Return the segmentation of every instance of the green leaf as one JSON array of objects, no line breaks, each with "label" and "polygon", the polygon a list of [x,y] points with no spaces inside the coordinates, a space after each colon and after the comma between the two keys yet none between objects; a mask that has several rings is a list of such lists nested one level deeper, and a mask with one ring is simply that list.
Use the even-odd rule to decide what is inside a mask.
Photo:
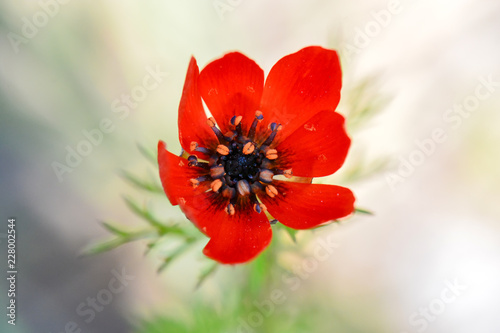
[{"label": "green leaf", "polygon": [[128,237],[130,235],[130,231],[126,231],[115,225],[111,224],[108,222],[102,221],[104,222],[101,222],[102,226],[112,233],[118,236],[124,237]]},{"label": "green leaf", "polygon": [[157,168],[158,166],[157,157],[155,152],[138,143],[137,142],[137,146],[141,154]]},{"label": "green leaf", "polygon": [[368,210],[360,208],[355,208],[355,211],[354,212],[356,213],[370,215],[374,215],[374,213]]},{"label": "green leaf", "polygon": [[198,289],[208,277],[215,273],[216,269],[220,266],[219,265],[217,262],[213,262],[210,266],[203,271],[201,273],[199,277],[198,276],[198,281],[196,286],[195,289]]},{"label": "green leaf", "polygon": [[159,193],[163,194],[164,193],[163,189],[158,183],[145,181],[124,170],[120,170],[120,176],[126,180],[133,185],[143,190],[155,193]]},{"label": "green leaf", "polygon": [[122,245],[128,242],[127,238],[122,238],[118,237],[113,239],[99,243],[95,244],[93,244],[82,250],[81,254],[82,256],[93,255],[109,251]]},{"label": "green leaf", "polygon": [[168,226],[164,224],[157,219],[146,209],[141,208],[140,206],[131,199],[129,197],[123,196],[123,198],[127,205],[135,214],[144,219],[152,226],[157,229],[159,234],[162,235],[169,233],[181,235],[186,236],[185,231],[177,226]]},{"label": "green leaf", "polygon": [[162,264],[158,269],[158,273],[161,273],[164,269],[168,267],[168,265],[181,255],[188,250],[196,239],[192,238],[187,238],[184,243],[184,244],[181,245],[175,250],[167,257],[165,258],[163,263]]},{"label": "green leaf", "polygon": [[106,229],[118,235],[117,237],[112,239],[95,244],[90,245],[82,251],[82,255],[91,255],[100,253],[108,251],[126,243],[145,238],[157,237],[158,235],[156,230],[149,229],[134,231],[125,232],[106,223],[102,225],[106,225]]},{"label": "green leaf", "polygon": [[281,228],[285,230],[291,238],[294,243],[296,243],[297,242],[296,235],[298,232],[298,230],[290,228],[282,224],[279,224]]}]

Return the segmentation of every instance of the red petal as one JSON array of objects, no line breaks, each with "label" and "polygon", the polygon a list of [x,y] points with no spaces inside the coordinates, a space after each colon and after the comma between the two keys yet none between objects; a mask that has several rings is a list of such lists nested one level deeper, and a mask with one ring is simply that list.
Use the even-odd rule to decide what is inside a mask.
[{"label": "red petal", "polygon": [[284,126],[279,137],[284,139],[306,121],[319,112],[325,110],[334,111],[340,99],[341,81],[341,69],[337,53],[333,50],[329,50],[319,47],[307,47],[278,61],[272,68],[266,80],[262,98],[261,110],[264,114],[264,122],[280,122]]},{"label": "red petal", "polygon": [[[216,136],[207,124],[207,117],[204,110],[201,97],[198,90],[198,84],[199,70],[195,58],[192,56],[187,72],[179,109],[178,125],[179,129],[179,139],[182,147],[188,152],[190,152],[190,145],[192,141],[196,142],[202,147],[214,149],[217,142]],[[197,152],[192,153],[202,157],[203,155]]]},{"label": "red petal", "polygon": [[199,79],[199,87],[200,93],[207,106],[217,121],[219,127],[223,133],[227,133],[230,119],[234,116],[243,116],[242,126],[246,131],[250,127],[255,115],[255,111],[259,109],[260,102],[263,88],[264,76],[262,69],[252,60],[240,53],[236,52],[227,54],[223,57],[214,61],[209,64],[201,71]]},{"label": "red petal", "polygon": [[205,255],[223,264],[235,264],[247,262],[254,258],[264,250],[269,244],[272,238],[272,230],[268,219],[264,213],[258,214],[252,209],[250,203],[242,211],[237,209],[236,214],[232,216],[227,214],[222,210],[210,215],[206,214],[203,218],[217,221],[219,228],[216,232],[212,234],[210,240],[203,251]]},{"label": "red petal", "polygon": [[203,185],[198,186],[196,190],[190,184],[190,179],[199,177],[202,173],[203,169],[196,167],[189,167],[187,160],[171,153],[166,150],[166,145],[163,141],[159,141],[158,146],[158,158],[160,178],[165,192],[172,205],[177,205],[185,201],[185,198],[191,197],[205,190]]},{"label": "red petal", "polygon": [[283,169],[292,169],[293,175],[303,177],[320,177],[330,175],[339,169],[342,165],[346,157],[350,144],[350,140],[345,131],[344,126],[344,117],[336,112],[327,111],[323,111],[314,116],[305,123],[278,145],[277,149],[279,153],[279,167]]},{"label": "red petal", "polygon": [[307,229],[312,228],[332,220],[347,216],[353,212],[355,199],[352,192],[346,188],[333,185],[307,184],[276,181],[272,184],[278,189],[278,196],[271,198],[265,194],[260,195],[259,198],[266,206],[270,214],[280,222],[289,227],[296,229]]},{"label": "red petal", "polygon": [[203,251],[207,256],[222,263],[229,264],[243,263],[252,259],[265,249],[271,241],[272,233],[269,222],[265,214],[256,214],[248,202],[243,208],[239,207],[233,217],[223,211],[228,200],[210,191],[206,193],[201,184],[195,191],[189,183],[189,179],[198,177],[201,169],[187,166],[187,160],[179,157],[167,151],[165,143],[160,141],[158,145],[158,158],[160,169],[160,178],[166,194],[173,206],[179,204],[188,219],[204,233],[212,238]]}]

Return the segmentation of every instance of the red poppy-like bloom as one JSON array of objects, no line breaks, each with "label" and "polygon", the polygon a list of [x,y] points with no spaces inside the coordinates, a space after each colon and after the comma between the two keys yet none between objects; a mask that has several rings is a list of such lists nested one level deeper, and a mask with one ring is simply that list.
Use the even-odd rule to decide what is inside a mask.
[{"label": "red poppy-like bloom", "polygon": [[[345,131],[343,116],[335,112],[340,98],[341,82],[341,70],[337,52],[319,47],[307,47],[278,61],[272,68],[265,82],[263,70],[252,60],[238,52],[229,53],[210,63],[200,72],[194,57],[190,62],[180,103],[178,117],[179,139],[185,153],[179,157],[166,150],[166,144],[160,140],[158,147],[158,158],[161,182],[172,205],[179,205],[189,220],[210,239],[203,252],[207,256],[221,263],[229,264],[244,263],[254,258],[268,246],[272,237],[271,223],[265,211],[282,224],[295,229],[308,229],[351,214],[354,209],[354,196],[350,190],[341,186],[294,182],[295,176],[309,178],[327,176],[338,170],[345,160],[351,142]],[[213,116],[207,119],[202,100]]]}]

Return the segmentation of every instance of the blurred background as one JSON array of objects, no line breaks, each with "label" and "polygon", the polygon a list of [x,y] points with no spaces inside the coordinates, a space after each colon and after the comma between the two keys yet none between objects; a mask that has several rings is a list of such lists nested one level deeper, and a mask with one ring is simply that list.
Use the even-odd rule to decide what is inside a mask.
[{"label": "blurred background", "polygon": [[[206,1],[117,1],[19,0],[0,3],[0,146],[1,210],[0,241],[1,253],[6,253],[7,218],[17,219],[17,326],[8,325],[5,314],[0,322],[0,332],[263,332],[500,332],[500,152],[500,2],[491,0],[285,1],[210,0]],[[141,223],[121,199],[123,194],[154,205],[167,220],[189,223],[164,197],[156,199],[131,187],[118,173],[123,169],[155,179],[154,167],[138,152],[137,143],[154,151],[159,138],[167,142],[171,151],[180,151],[177,135],[177,109],[189,60],[194,54],[200,67],[228,52],[237,49],[256,61],[267,74],[274,63],[282,57],[312,44],[339,50],[344,72],[343,98],[338,111],[347,115],[353,146],[343,171],[325,180],[353,188],[359,206],[374,212],[373,216],[357,215],[347,222],[310,233],[299,233],[297,247],[304,246],[302,259],[279,257],[281,261],[293,260],[293,274],[268,283],[283,294],[278,303],[261,292],[252,302],[252,310],[229,318],[228,300],[242,275],[238,267],[222,267],[197,290],[197,277],[204,262],[201,244],[158,275],[159,256],[144,255],[146,244],[138,241],[97,256],[79,256],[87,245],[111,237],[98,222],[108,219],[133,228]],[[316,247],[327,239],[335,244],[334,250],[321,260],[313,256]],[[363,110],[374,116],[360,124],[348,115]],[[1,284],[0,303],[8,304],[6,279]],[[220,320],[223,324],[203,328],[203,323]],[[197,312],[211,317],[200,321]],[[96,299],[105,301],[93,306]]]}]

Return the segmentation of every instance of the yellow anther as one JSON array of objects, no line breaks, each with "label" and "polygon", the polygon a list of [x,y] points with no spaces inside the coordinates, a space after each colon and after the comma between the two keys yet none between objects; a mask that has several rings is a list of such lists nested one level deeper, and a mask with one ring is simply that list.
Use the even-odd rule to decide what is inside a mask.
[{"label": "yellow anther", "polygon": [[284,176],[289,179],[293,177],[293,174],[292,169],[286,169],[288,170],[284,170],[283,173]]}]

